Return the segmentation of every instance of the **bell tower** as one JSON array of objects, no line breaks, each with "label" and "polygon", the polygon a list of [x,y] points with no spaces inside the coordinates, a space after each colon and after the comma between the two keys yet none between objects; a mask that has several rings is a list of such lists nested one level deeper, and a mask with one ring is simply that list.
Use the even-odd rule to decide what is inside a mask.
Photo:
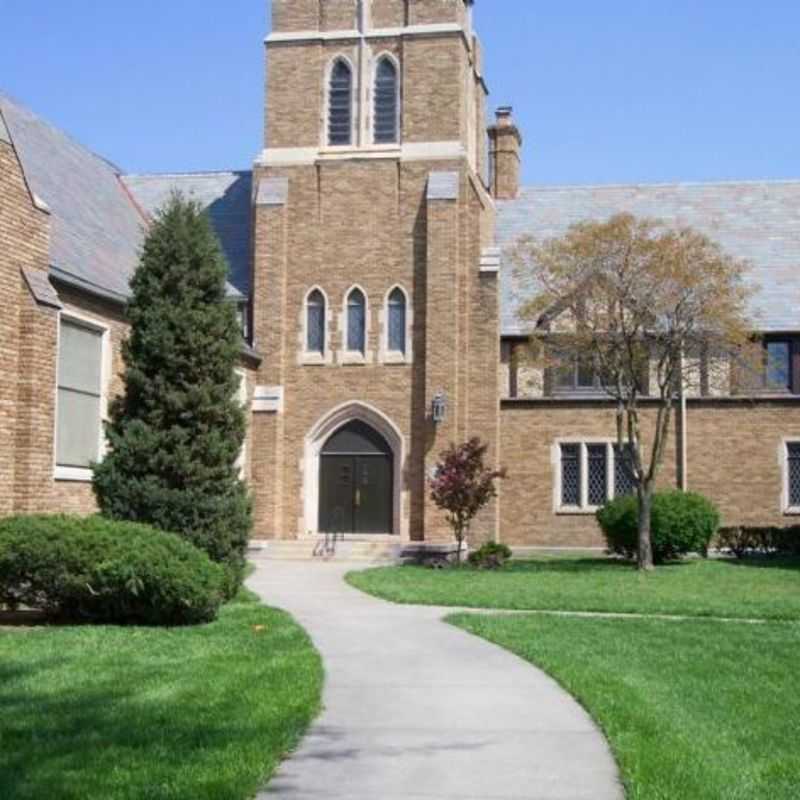
[{"label": "bell tower", "polygon": [[[384,534],[402,543],[441,541],[450,535],[442,516],[428,504],[426,481],[440,451],[451,442],[478,435],[494,446],[499,434],[499,408],[497,382],[499,355],[497,260],[494,254],[494,204],[486,186],[485,85],[481,71],[480,45],[472,29],[472,0],[273,0],[273,27],[267,39],[265,142],[254,168],[254,334],[264,360],[258,380],[263,395],[279,399],[256,414],[254,472],[258,534],[267,538],[315,538],[335,515],[322,498],[349,497],[346,490],[320,489],[320,456],[337,423],[368,425],[387,442],[392,454],[391,522]],[[376,504],[367,483],[353,492],[354,502]],[[495,534],[494,510],[478,526],[484,539]],[[434,398],[444,399],[444,413],[432,414]],[[358,512],[344,514],[358,528]]]}]

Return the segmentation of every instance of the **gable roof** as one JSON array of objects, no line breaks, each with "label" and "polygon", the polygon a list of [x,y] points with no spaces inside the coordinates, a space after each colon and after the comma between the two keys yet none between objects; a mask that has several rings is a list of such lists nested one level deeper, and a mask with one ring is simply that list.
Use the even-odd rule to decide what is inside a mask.
[{"label": "gable roof", "polygon": [[509,336],[522,335],[532,326],[520,317],[521,306],[534,294],[535,287],[516,273],[507,251],[521,235],[530,235],[542,239],[560,236],[574,223],[586,220],[604,221],[616,214],[626,212],[642,217],[660,218],[673,225],[690,225],[715,240],[732,256],[749,261],[751,265],[749,279],[757,288],[753,298],[751,311],[759,329],[766,332],[800,330],[800,181],[772,181],[766,182],[690,183],[677,184],[540,187],[524,187],[517,199],[497,202],[497,239],[503,250],[501,272],[502,333]]},{"label": "gable roof", "polygon": [[229,294],[237,293],[245,296],[249,295],[251,270],[252,185],[252,173],[248,171],[153,175],[124,175],[122,180],[140,207],[151,216],[166,203],[172,193],[178,191],[188,198],[195,200],[207,211],[230,267]]},{"label": "gable roof", "polygon": [[249,173],[226,173],[215,176],[143,176],[124,178],[120,169],[109,161],[88,150],[70,137],[7,96],[0,94],[0,120],[4,120],[7,132],[0,121],[0,134],[10,134],[32,193],[46,204],[51,214],[50,259],[51,274],[73,285],[123,301],[130,296],[129,283],[136,268],[150,214],[167,198],[172,187],[185,189],[186,193],[196,197],[208,210],[231,266],[231,279],[235,286],[228,285],[228,296],[239,297],[249,289],[250,238]]},{"label": "gable roof", "polygon": [[62,132],[7,97],[0,95],[0,107],[17,151],[24,173],[33,193],[46,203],[51,212],[50,264],[54,274],[90,288],[101,289],[121,299],[128,295],[128,281],[136,266],[138,250],[142,240],[144,220],[130,201],[119,179],[119,170],[114,165],[86,149]]}]

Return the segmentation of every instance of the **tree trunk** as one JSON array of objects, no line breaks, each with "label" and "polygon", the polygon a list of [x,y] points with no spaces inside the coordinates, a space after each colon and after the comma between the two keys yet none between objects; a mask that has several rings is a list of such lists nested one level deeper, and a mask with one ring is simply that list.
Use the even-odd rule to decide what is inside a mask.
[{"label": "tree trunk", "polygon": [[650,571],[654,570],[651,533],[651,519],[653,491],[651,486],[640,488],[638,495],[638,567],[639,571]]}]

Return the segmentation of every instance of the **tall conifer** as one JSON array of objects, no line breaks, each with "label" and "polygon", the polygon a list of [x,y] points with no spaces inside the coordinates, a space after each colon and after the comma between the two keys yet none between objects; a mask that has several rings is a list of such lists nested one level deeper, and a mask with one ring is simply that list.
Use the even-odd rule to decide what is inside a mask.
[{"label": "tall conifer", "polygon": [[174,194],[149,229],[138,268],[131,283],[132,299],[128,308],[130,335],[123,346],[124,391],[112,405],[107,430],[110,452],[94,470],[94,487],[102,512],[110,518],[144,522],[180,534],[231,569],[231,592],[240,583],[247,542],[252,524],[249,494],[238,474],[237,461],[244,441],[246,420],[237,398],[240,378],[235,370],[243,343],[234,305],[226,298],[227,265],[207,216],[197,204]]}]

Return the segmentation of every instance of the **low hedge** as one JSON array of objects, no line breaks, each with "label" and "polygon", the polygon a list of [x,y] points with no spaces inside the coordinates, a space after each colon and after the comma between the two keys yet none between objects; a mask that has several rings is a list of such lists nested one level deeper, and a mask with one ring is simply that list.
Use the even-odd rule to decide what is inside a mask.
[{"label": "low hedge", "polygon": [[721,529],[716,542],[717,546],[720,550],[728,550],[738,558],[743,558],[753,554],[768,555],[785,555],[800,556],[800,526],[779,527],[775,526],[734,526]]},{"label": "low hedge", "polygon": [[211,561],[205,553],[178,537],[140,524],[109,521],[101,517],[81,518],[65,516],[24,516],[0,520],[0,603],[14,609],[21,605],[40,610],[60,619],[123,624],[180,625],[204,623],[215,619],[223,598],[226,578],[224,568]]},{"label": "low hedge", "polygon": [[[708,499],[699,494],[676,491],[655,493],[653,500],[651,522],[651,533],[654,562],[661,563],[679,558],[690,553],[707,554],[711,542],[719,527],[720,517],[718,510]],[[634,496],[626,496],[615,499],[598,511],[597,518],[606,539],[609,552],[629,558],[634,558],[638,549],[638,499]]]},{"label": "low hedge", "polygon": [[470,554],[468,558],[469,564],[477,569],[486,569],[490,570],[502,568],[512,557],[512,552],[510,548],[503,544],[492,542],[487,542],[478,549]]}]

